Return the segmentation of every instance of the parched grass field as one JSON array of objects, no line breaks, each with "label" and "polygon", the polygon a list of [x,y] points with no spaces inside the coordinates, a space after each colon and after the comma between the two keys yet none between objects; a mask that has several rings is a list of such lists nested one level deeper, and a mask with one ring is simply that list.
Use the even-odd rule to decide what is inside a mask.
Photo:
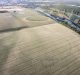
[{"label": "parched grass field", "polygon": [[54,22],[56,22],[51,19],[42,15],[39,13],[35,11],[32,10],[34,9],[27,9],[29,8],[25,9],[21,12],[17,13],[17,12],[13,15],[17,15],[15,16],[17,17],[27,24],[28,25],[33,27],[34,26],[46,25],[54,23]]}]

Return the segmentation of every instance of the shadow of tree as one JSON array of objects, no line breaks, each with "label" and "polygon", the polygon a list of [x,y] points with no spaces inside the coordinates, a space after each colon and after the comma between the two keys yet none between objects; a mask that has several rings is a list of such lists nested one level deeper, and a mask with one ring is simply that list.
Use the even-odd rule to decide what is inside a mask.
[{"label": "shadow of tree", "polygon": [[0,30],[0,33],[8,32],[21,30],[21,29],[28,28],[28,26],[22,26],[24,27],[19,27],[6,29]]}]

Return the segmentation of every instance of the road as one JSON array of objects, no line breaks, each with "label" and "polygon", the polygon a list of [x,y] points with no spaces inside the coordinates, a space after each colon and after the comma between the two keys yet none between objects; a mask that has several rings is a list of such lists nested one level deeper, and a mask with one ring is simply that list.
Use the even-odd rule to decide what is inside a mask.
[{"label": "road", "polygon": [[36,8],[35,10],[40,13],[56,21],[60,23],[67,23],[66,26],[72,29],[73,30],[74,30],[79,33],[80,33],[80,26],[72,21],[68,19],[64,18],[58,16],[52,15],[48,12],[46,11],[45,13],[45,10],[40,8]]},{"label": "road", "polygon": [[[53,21],[47,17],[46,17],[30,9],[26,9],[28,14],[24,15],[26,16],[15,13],[16,17],[12,13],[8,13],[0,14],[1,15],[0,20],[0,75],[80,75],[80,35],[68,28],[64,26]],[[14,28],[18,28],[23,26],[27,26],[28,23],[28,27],[26,28],[18,29],[18,30]],[[35,15],[39,15],[37,17],[37,19]],[[27,20],[25,20],[25,17],[27,17]],[[30,12],[32,11],[32,13]]]}]

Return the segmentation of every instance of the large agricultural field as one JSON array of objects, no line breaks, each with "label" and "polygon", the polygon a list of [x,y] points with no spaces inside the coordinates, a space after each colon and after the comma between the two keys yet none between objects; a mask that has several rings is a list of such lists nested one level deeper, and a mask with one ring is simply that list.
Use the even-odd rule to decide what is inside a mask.
[{"label": "large agricultural field", "polygon": [[17,7],[21,9],[20,11],[11,11],[4,13],[0,13],[0,75],[80,75],[80,35],[72,30],[64,26],[63,25],[56,22],[50,18],[43,15],[32,9],[26,8]]}]

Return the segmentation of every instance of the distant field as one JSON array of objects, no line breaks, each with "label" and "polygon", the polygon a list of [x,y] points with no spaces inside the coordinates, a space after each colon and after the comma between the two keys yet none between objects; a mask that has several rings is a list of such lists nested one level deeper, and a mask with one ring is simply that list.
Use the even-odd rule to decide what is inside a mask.
[{"label": "distant field", "polygon": [[32,26],[37,25],[46,25],[50,24],[55,23],[53,20],[40,14],[35,11],[31,9],[24,9],[24,11],[20,12],[16,12],[14,15],[18,18],[23,21],[29,25],[34,25]]}]

